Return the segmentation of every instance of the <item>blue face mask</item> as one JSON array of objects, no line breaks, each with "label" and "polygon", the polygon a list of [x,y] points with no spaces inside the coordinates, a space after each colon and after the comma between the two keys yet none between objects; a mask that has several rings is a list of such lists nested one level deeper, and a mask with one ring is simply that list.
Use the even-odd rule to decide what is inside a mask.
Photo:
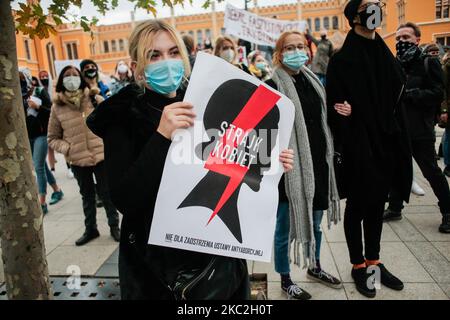
[{"label": "blue face mask", "polygon": [[297,50],[293,52],[286,52],[283,56],[283,64],[289,68],[294,71],[299,71],[301,67],[305,65],[305,64],[309,59],[308,55],[303,51]]},{"label": "blue face mask", "polygon": [[183,61],[179,59],[171,59],[149,64],[145,67],[144,71],[146,82],[153,90],[161,94],[168,94],[176,91],[180,86],[185,72],[184,65]]},{"label": "blue face mask", "polygon": [[266,69],[266,64],[264,63],[256,63],[256,65],[255,65],[257,69],[262,70],[260,71],[265,71]]}]

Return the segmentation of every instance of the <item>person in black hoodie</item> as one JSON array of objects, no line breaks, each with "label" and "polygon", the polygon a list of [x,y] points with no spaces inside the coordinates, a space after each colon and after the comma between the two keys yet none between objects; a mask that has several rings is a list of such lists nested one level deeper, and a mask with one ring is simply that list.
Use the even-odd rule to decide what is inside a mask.
[{"label": "person in black hoodie", "polygon": [[[327,90],[329,110],[329,119],[335,142],[335,150],[341,154],[343,159],[338,180],[341,198],[347,197],[344,221],[344,228],[351,261],[353,265],[351,273],[358,291],[368,297],[376,297],[376,288],[370,282],[373,271],[378,269],[382,284],[396,290],[403,290],[403,283],[388,271],[380,261],[380,244],[383,222],[384,205],[392,185],[397,184],[402,199],[408,202],[412,183],[412,161],[401,98],[405,79],[400,67],[387,46],[375,30],[381,23],[382,4],[376,0],[350,0],[345,9],[345,14],[352,29],[348,34],[342,49],[331,58],[327,74]],[[361,227],[361,222],[364,227],[364,239]]]},{"label": "person in black hoodie", "polygon": [[[112,201],[123,215],[119,259],[119,271],[122,299],[174,299],[173,286],[179,270],[204,269],[214,256],[213,255],[157,246],[147,244],[157,195],[172,135],[176,129],[192,126],[194,117],[191,104],[182,101],[185,93],[183,82],[190,74],[190,65],[185,47],[174,29],[164,21],[151,20],[137,25],[130,38],[130,53],[136,77],[136,83],[131,84],[112,97],[100,104],[87,120],[88,127],[104,140],[106,172]],[[213,288],[216,294],[224,299],[249,299],[249,284],[246,260],[224,257],[224,262],[231,266],[229,273],[225,275],[227,279],[219,288]],[[205,292],[205,299],[214,292]]]},{"label": "person in black hoodie", "polygon": [[47,187],[47,183],[52,187],[53,191],[51,196],[50,205],[55,204],[61,200],[64,194],[57,184],[56,180],[48,167],[46,160],[48,148],[47,139],[47,131],[50,114],[50,110],[52,103],[46,90],[39,86],[39,82],[36,78],[32,77],[29,68],[19,68],[19,72],[24,110],[25,112],[28,135],[31,147],[33,162],[35,168],[38,186],[39,200],[44,215],[48,213],[48,207],[46,201]]},{"label": "person in black hoodie", "polygon": [[[397,58],[408,76],[404,101],[407,108],[407,118],[412,147],[412,154],[423,174],[430,184],[437,198],[442,216],[442,223],[439,228],[440,233],[450,233],[450,192],[448,183],[443,173],[439,167],[435,155],[435,147],[436,137],[434,129],[436,118],[440,111],[441,104],[444,99],[444,80],[442,68],[440,62],[437,58],[422,54],[418,46],[420,41],[420,29],[414,23],[407,23],[398,27],[396,38]],[[403,201],[397,190],[393,189],[390,195],[389,207],[385,212],[384,221],[398,220],[402,218]]]}]

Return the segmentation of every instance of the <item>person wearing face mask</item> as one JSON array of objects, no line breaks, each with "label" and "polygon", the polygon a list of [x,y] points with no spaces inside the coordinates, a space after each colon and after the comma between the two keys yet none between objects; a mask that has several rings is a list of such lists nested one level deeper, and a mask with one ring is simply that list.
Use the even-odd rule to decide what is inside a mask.
[{"label": "person wearing face mask", "polygon": [[104,148],[102,139],[95,135],[86,125],[86,118],[94,109],[91,99],[91,93],[86,83],[82,78],[81,73],[75,66],[66,66],[60,73],[56,86],[56,95],[51,111],[48,129],[48,143],[55,151],[63,154],[69,163],[77,181],[82,199],[85,218],[85,233],[74,243],[78,246],[84,245],[99,236],[96,218],[96,194],[94,182],[94,175],[98,192],[104,204],[111,235],[115,241],[119,241],[120,237],[119,220],[117,211],[111,201],[106,183],[106,175],[104,161]]},{"label": "person wearing face mask", "polygon": [[444,100],[441,106],[440,122],[445,125],[445,131],[442,143],[443,147],[444,164],[445,164],[444,174],[448,177],[450,177],[450,122],[448,116],[450,105],[450,51],[443,56],[442,62],[444,74],[445,90],[445,95]]},{"label": "person wearing face mask", "polygon": [[214,51],[214,55],[219,57],[232,64],[249,74],[251,74],[247,66],[243,64],[237,62],[238,58],[238,54],[236,45],[233,39],[227,36],[220,36],[216,41]]},{"label": "person wearing face mask", "polygon": [[132,74],[131,70],[127,64],[123,61],[119,61],[116,66],[115,71],[115,75],[112,77],[113,79],[111,83],[111,95],[113,95],[117,93],[123,88],[130,84],[133,80],[132,78]]},{"label": "person wearing face mask", "polygon": [[[114,203],[123,215],[122,224],[122,236],[119,255],[119,273],[122,299],[174,300],[175,296],[173,288],[180,270],[203,270],[214,255],[151,245],[147,245],[155,204],[166,159],[175,130],[191,127],[194,123],[195,115],[191,104],[183,101],[186,88],[185,82],[190,75],[190,65],[187,52],[180,37],[171,25],[161,20],[149,20],[136,26],[131,35],[129,43],[130,56],[133,62],[136,83],[131,84],[103,103],[88,117],[87,124],[95,134],[103,138],[109,186]],[[212,296],[219,296],[223,299],[249,299],[248,269],[245,260],[223,257],[225,263],[233,267],[224,275],[227,281],[207,292],[203,292],[205,299]]]},{"label": "person wearing face mask", "polygon": [[[435,158],[435,146],[436,138],[434,128],[437,114],[441,111],[441,104],[444,99],[444,78],[440,62],[437,58],[423,54],[419,47],[421,33],[417,25],[410,22],[399,26],[396,35],[397,58],[400,62],[407,76],[404,100],[412,149],[412,154],[423,174],[430,184],[434,193],[438,199],[438,203],[442,216],[442,223],[439,228],[440,233],[450,233],[450,192],[448,183]],[[402,218],[401,212],[403,208],[403,202],[398,190],[393,189],[390,195],[389,206],[384,215],[384,221],[398,220]]]},{"label": "person wearing face mask", "polygon": [[329,60],[333,53],[333,46],[330,40],[327,39],[327,30],[322,30],[320,34],[321,38],[320,40],[317,39],[311,34],[308,28],[306,35],[307,39],[315,44],[317,50],[313,58],[311,70],[315,73],[325,87],[326,81],[326,76]]},{"label": "person wearing face mask", "polygon": [[383,223],[384,206],[391,188],[395,185],[398,189],[402,200],[409,201],[412,181],[412,161],[407,132],[402,95],[404,91],[405,77],[398,63],[385,43],[375,30],[381,25],[383,4],[376,0],[351,0],[345,7],[344,13],[351,27],[341,50],[334,54],[330,60],[327,73],[327,97],[329,109],[329,121],[333,134],[336,152],[340,154],[340,161],[338,185],[341,198],[347,198],[344,219],[344,229],[352,268],[351,273],[357,290],[366,297],[374,298],[377,292],[371,277],[376,270],[380,276],[381,284],[395,290],[402,290],[404,286],[402,281],[389,272],[380,259],[380,245]]},{"label": "person wearing face mask", "polygon": [[[283,33],[277,41],[273,58],[274,70],[272,79],[266,82],[272,87],[278,90],[292,100],[295,106],[294,127],[289,147],[294,150],[294,157],[301,159],[291,172],[284,175],[279,185],[279,199],[275,236],[275,271],[281,275],[281,288],[291,298],[303,300],[310,299],[310,294],[303,290],[291,280],[290,275],[289,254],[290,240],[294,240],[294,262],[300,266],[300,244],[303,248],[303,256],[308,265],[307,278],[333,288],[343,288],[340,280],[323,270],[320,261],[320,254],[322,238],[321,224],[324,210],[328,210],[328,227],[339,221],[339,197],[335,179],[333,159],[334,152],[331,134],[327,122],[327,112],[324,88],[320,81],[305,65],[309,59],[306,50],[306,40],[301,33],[293,31]],[[289,224],[294,221],[293,225]]]},{"label": "person wearing face mask", "polygon": [[249,70],[251,74],[257,78],[262,81],[266,81],[270,79],[271,77],[271,71],[269,66],[266,60],[262,54],[258,51],[253,51],[255,52],[250,53],[248,57],[248,59],[250,63]]},{"label": "person wearing face mask", "polygon": [[28,136],[30,143],[32,154],[33,163],[35,170],[38,187],[39,199],[43,214],[48,214],[48,208],[46,200],[47,188],[47,183],[51,186],[53,190],[49,204],[54,205],[62,199],[64,194],[57,184],[56,179],[50,171],[46,162],[46,158],[48,149],[47,140],[47,130],[50,114],[51,101],[44,89],[34,84],[40,85],[38,79],[31,76],[31,71],[27,68],[19,68],[19,72],[24,110],[25,111]]},{"label": "person wearing face mask", "polygon": [[94,60],[86,59],[81,61],[80,65],[80,69],[82,73],[84,81],[86,82],[88,86],[91,90],[91,97],[94,107],[99,103],[95,98],[99,95],[105,99],[111,96],[111,92],[107,85],[104,84],[100,79],[98,66]]}]

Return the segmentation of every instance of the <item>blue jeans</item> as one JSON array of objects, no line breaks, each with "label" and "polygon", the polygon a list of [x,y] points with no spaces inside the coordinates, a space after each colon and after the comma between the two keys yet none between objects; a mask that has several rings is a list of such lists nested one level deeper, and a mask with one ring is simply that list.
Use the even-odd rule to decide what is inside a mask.
[{"label": "blue jeans", "polygon": [[36,173],[38,186],[38,190],[40,195],[46,195],[47,183],[51,185],[57,184],[53,175],[49,169],[46,161],[47,151],[48,151],[47,136],[40,136],[30,140],[33,161]]},{"label": "blue jeans", "polygon": [[[290,220],[289,209],[289,202],[280,202],[278,208],[274,244],[275,271],[280,274],[286,274],[290,273],[289,252],[288,253],[289,241]],[[321,223],[324,211],[318,210],[313,212],[313,226],[316,243],[315,257],[317,262],[320,260],[320,251],[322,239]]]},{"label": "blue jeans", "polygon": [[447,127],[443,136],[442,141],[443,150],[444,160],[444,164],[449,167],[450,163],[450,128]]}]

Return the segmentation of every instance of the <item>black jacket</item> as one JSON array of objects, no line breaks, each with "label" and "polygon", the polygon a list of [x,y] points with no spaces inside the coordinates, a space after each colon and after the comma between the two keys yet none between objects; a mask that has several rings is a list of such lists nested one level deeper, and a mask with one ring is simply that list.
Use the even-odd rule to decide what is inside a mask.
[{"label": "black jacket", "polygon": [[[340,195],[356,201],[360,206],[378,205],[386,200],[390,188],[395,187],[401,194],[403,200],[409,201],[412,179],[412,162],[410,144],[407,129],[404,109],[401,98],[404,91],[404,76],[398,63],[378,33],[375,40],[370,40],[357,35],[352,29],[349,33],[341,50],[331,58],[327,74],[327,92],[329,124],[334,137],[335,149],[343,155],[344,164],[339,175],[343,181],[338,181]],[[334,110],[334,104],[348,102],[352,107],[352,114],[348,117],[341,116]]]},{"label": "black jacket", "polygon": [[407,64],[402,64],[407,75],[407,79],[405,97],[406,112],[410,135],[412,140],[435,140],[435,134],[434,129],[437,117],[439,113],[441,104],[444,99],[444,80],[442,67],[438,59],[433,57],[425,57],[419,54],[415,59]]},{"label": "black jacket", "polygon": [[42,100],[42,104],[37,111],[37,116],[27,115],[27,110],[28,106],[27,99],[24,99],[23,102],[26,118],[27,130],[29,139],[34,139],[40,136],[47,136],[48,125],[50,114],[51,105],[52,105],[50,98],[47,92],[44,88],[35,88],[35,96]]},{"label": "black jacket", "polygon": [[203,268],[211,260],[212,255],[151,245],[147,244],[157,195],[166,158],[171,142],[156,131],[161,117],[162,111],[165,106],[182,100],[184,93],[180,91],[175,99],[170,99],[148,90],[144,94],[135,84],[131,84],[99,105],[87,119],[87,125],[93,132],[104,140],[106,173],[111,199],[119,211],[123,214],[119,258],[119,270],[122,299],[174,299],[166,284],[173,284],[177,271],[183,268]]}]

